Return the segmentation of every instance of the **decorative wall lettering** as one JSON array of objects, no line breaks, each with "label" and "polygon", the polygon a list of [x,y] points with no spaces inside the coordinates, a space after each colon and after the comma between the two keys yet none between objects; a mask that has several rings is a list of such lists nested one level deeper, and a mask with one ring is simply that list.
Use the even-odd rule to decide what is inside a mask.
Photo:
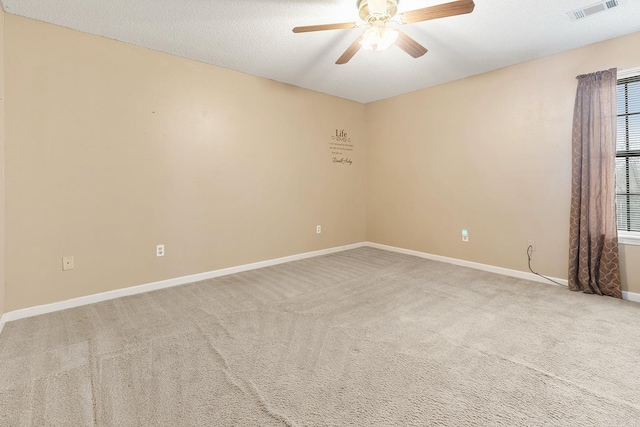
[{"label": "decorative wall lettering", "polygon": [[352,160],[348,158],[344,158],[344,157],[339,159],[336,157],[332,157],[333,163],[338,163],[345,164],[350,166],[352,164]]},{"label": "decorative wall lettering", "polygon": [[349,142],[352,140],[351,139],[347,137],[347,133],[343,130],[340,130],[336,129],[336,133],[334,137],[333,135],[331,139],[343,142]]},{"label": "decorative wall lettering", "polygon": [[351,138],[349,138],[347,132],[343,130],[336,129],[335,135],[331,136],[331,138],[334,142],[329,142],[329,147],[332,157],[332,163],[350,166],[352,165],[353,161],[349,156],[354,150],[354,146],[351,142]]}]

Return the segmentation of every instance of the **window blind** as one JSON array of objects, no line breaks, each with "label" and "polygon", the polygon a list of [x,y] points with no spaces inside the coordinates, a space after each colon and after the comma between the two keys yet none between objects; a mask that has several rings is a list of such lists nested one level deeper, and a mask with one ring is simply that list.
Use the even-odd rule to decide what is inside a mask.
[{"label": "window blind", "polygon": [[617,128],[616,151],[616,202],[618,230],[640,232],[640,75],[636,75],[619,79],[617,83]]}]

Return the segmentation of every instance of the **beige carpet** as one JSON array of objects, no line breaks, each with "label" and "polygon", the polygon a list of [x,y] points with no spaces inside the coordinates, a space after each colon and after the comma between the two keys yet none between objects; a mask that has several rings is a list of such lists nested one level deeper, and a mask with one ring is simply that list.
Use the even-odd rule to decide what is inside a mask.
[{"label": "beige carpet", "polygon": [[274,425],[323,426],[640,426],[640,304],[572,292],[560,287],[530,282],[369,248],[363,248],[8,323],[0,336],[0,426],[269,426]]}]

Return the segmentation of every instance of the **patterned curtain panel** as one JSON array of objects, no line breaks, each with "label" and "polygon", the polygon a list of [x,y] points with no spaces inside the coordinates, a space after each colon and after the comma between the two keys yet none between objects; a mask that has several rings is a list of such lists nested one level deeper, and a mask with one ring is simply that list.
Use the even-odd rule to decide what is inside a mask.
[{"label": "patterned curtain panel", "polygon": [[577,77],[578,83],[574,112],[572,144],[572,189],[570,231],[569,276],[568,281],[569,289],[621,298],[615,198],[616,113],[616,68]]}]

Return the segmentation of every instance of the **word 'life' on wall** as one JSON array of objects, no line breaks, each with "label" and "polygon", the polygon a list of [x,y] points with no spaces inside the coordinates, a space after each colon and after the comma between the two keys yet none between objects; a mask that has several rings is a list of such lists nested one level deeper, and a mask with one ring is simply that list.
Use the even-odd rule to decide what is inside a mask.
[{"label": "word 'life' on wall", "polygon": [[347,132],[343,130],[336,129],[335,135],[331,136],[331,142],[329,142],[329,151],[330,149],[332,163],[337,164],[350,166],[353,164],[353,160],[349,156],[353,155],[354,146],[351,142],[351,138],[349,138]]}]

